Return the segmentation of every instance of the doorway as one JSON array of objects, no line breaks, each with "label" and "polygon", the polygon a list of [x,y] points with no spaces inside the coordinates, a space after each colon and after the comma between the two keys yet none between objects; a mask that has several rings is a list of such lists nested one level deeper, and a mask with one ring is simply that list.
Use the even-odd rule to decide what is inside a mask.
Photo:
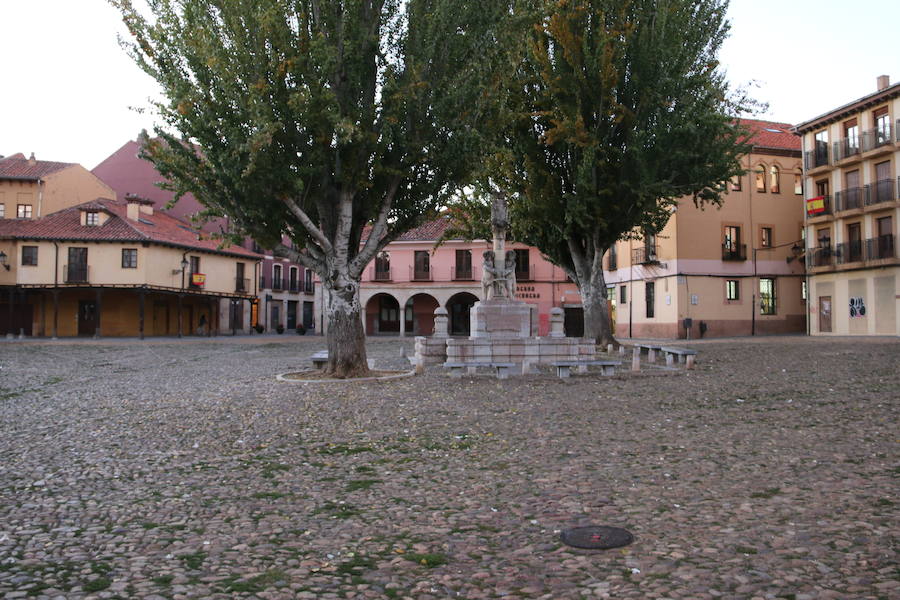
[{"label": "doorway", "polygon": [[831,296],[820,296],[818,301],[819,305],[819,333],[828,333],[832,332],[832,301]]},{"label": "doorway", "polygon": [[79,300],[78,323],[78,335],[83,336],[93,336],[96,332],[98,327],[99,321],[96,302],[92,300]]}]

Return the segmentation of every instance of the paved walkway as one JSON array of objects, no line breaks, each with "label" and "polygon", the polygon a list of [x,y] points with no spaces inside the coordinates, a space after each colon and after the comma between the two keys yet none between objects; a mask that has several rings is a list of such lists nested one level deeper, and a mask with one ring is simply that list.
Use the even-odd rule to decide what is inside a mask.
[{"label": "paved walkway", "polygon": [[[452,381],[437,368],[406,381],[312,385],[275,383],[274,374],[304,367],[310,353],[324,348],[324,338],[285,335],[181,341],[0,344],[0,598],[357,598],[736,599],[899,598],[897,536],[900,459],[897,435],[900,341],[775,338],[703,344],[695,371],[626,373],[610,378],[577,375],[565,382],[549,374],[500,381],[484,375]],[[598,552],[577,551],[559,543],[560,529],[590,523],[627,527],[637,539],[626,549]],[[368,350],[380,368],[402,367],[413,340],[372,338]]]}]

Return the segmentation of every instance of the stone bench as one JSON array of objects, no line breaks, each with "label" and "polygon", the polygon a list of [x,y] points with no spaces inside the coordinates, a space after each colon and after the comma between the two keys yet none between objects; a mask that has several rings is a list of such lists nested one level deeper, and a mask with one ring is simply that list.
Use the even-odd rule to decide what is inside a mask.
[{"label": "stone bench", "polygon": [[694,365],[694,358],[697,354],[697,350],[671,347],[663,347],[659,350],[665,354],[667,366],[673,366],[675,357],[678,356],[678,363],[686,363],[686,369],[692,369]]},{"label": "stone bench", "polygon": [[[313,364],[314,368],[321,370],[326,366],[329,358],[329,354],[327,350],[315,352],[310,358],[310,359]],[[367,359],[367,364],[369,369],[374,368],[374,359]]]},{"label": "stone bench", "polygon": [[450,369],[450,376],[457,378],[462,377],[464,370],[475,369],[479,367],[485,367],[495,368],[497,379],[507,379],[511,369],[515,367],[515,363],[497,362],[445,362],[443,366]]},{"label": "stone bench", "polygon": [[551,363],[557,370],[557,376],[561,378],[566,378],[570,377],[570,371],[572,367],[577,367],[600,366],[604,376],[611,376],[615,374],[615,368],[622,364],[617,361],[556,361]]},{"label": "stone bench", "polygon": [[634,346],[641,351],[647,351],[648,362],[655,363],[656,357],[656,353],[662,350],[662,346],[653,344],[635,344]]}]

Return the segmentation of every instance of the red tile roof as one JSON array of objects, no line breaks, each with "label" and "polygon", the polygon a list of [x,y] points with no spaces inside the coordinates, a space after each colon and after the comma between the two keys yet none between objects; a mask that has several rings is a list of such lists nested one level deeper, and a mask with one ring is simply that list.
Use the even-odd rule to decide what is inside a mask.
[{"label": "red tile roof", "polygon": [[[198,239],[198,231],[189,224],[164,213],[155,211],[152,215],[140,213],[138,222],[127,219],[127,202],[99,198],[93,201],[59,211],[35,220],[0,219],[0,238],[92,241],[149,242],[222,254],[261,259],[260,255],[239,246],[230,246],[220,249],[218,240],[208,239]],[[102,226],[81,226],[81,210],[99,210],[111,216]]]},{"label": "red tile roof", "polygon": [[740,123],[750,131],[750,142],[754,148],[762,148],[801,151],[800,137],[791,132],[793,125],[785,123],[750,119],[741,119]]},{"label": "red tile roof", "polygon": [[17,153],[8,157],[0,158],[0,179],[8,179],[37,181],[46,176],[53,173],[75,165],[77,163],[68,163],[36,160],[32,161],[28,159],[21,153]]},{"label": "red tile roof", "polygon": [[[418,227],[407,231],[400,235],[395,241],[436,241],[450,225],[449,218],[444,216],[438,218],[424,223]],[[367,225],[364,229],[361,236],[361,241],[367,241],[372,226]]]}]

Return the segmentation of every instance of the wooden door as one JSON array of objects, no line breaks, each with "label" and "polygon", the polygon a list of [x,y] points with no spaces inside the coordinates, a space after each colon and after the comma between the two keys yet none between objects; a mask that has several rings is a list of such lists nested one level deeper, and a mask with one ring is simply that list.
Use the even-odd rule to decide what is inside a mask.
[{"label": "wooden door", "polygon": [[91,336],[95,334],[97,329],[98,324],[97,305],[95,301],[91,300],[79,300],[78,323],[78,335],[82,335]]},{"label": "wooden door", "polygon": [[831,296],[821,296],[819,299],[819,330],[821,333],[832,332],[832,307]]}]

